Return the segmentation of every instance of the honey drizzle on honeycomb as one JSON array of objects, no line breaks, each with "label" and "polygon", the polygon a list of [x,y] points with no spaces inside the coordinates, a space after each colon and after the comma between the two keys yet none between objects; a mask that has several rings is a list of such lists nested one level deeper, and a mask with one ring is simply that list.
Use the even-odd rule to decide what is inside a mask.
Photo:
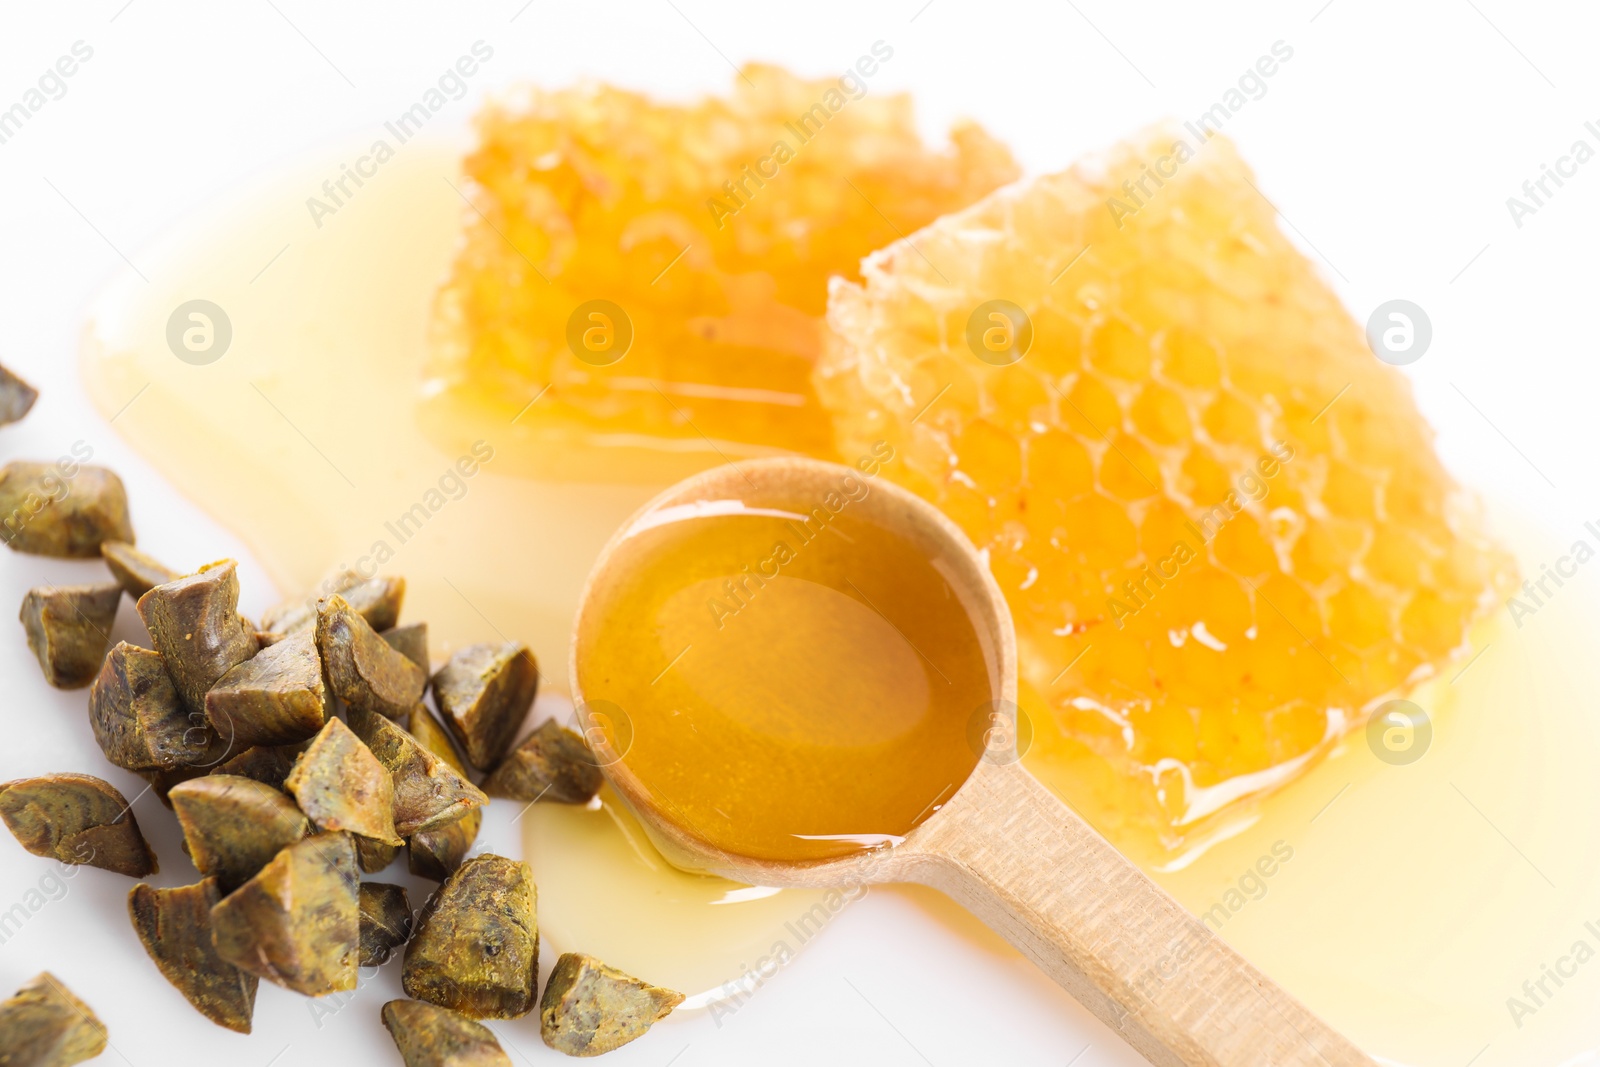
[{"label": "honey drizzle on honeycomb", "polygon": [[[943,151],[926,148],[915,130],[909,97],[868,90],[854,100],[840,95],[838,81],[803,81],[774,66],[750,65],[735,79],[733,96],[686,105],[665,104],[609,86],[537,92],[490,107],[479,116],[480,146],[465,161],[475,210],[466,212],[463,246],[437,301],[431,391],[451,390],[514,413],[539,396],[536,418],[544,425],[567,423],[575,436],[666,439],[741,454],[740,444],[831,455],[831,427],[811,387],[830,275],[852,275],[866,253],[984,195],[1018,175],[1009,151],[973,124],[957,125]],[[613,301],[631,320],[635,339],[624,360],[603,368],[575,358],[567,343],[568,318],[579,304],[598,299]],[[790,149],[780,168],[771,158],[780,140]],[[823,121],[816,119],[818,102],[840,105]]]},{"label": "honey drizzle on honeycomb", "polygon": [[[1325,749],[1375,703],[1434,673],[1457,652],[1513,568],[1489,542],[1470,501],[1441,466],[1404,376],[1373,358],[1358,328],[1306,258],[1286,239],[1229,140],[1213,137],[1130,215],[1109,205],[1133,206],[1122,184],[1171,151],[1179,133],[1158,127],[1092,163],[1005,190],[868,258],[862,285],[836,281],[828,320],[839,338],[819,367],[819,393],[835,416],[844,455],[885,437],[904,459],[884,471],[937,504],[985,551],[1017,621],[1024,699],[1042,746],[1093,752],[1171,848],[1228,802],[1274,784]],[[967,344],[968,317],[980,303],[1011,300],[1031,319],[1033,343],[1019,363],[990,367]]]}]

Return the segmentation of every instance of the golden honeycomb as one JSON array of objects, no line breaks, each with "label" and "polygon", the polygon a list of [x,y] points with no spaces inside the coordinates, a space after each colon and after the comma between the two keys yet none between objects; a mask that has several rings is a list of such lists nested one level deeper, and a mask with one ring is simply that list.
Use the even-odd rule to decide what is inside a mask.
[{"label": "golden honeycomb", "polygon": [[1007,188],[868,257],[861,282],[835,281],[828,318],[837,339],[818,366],[818,392],[836,417],[839,453],[854,456],[885,438],[899,454],[883,471],[938,504],[982,549],[1012,608],[1019,640],[1025,710],[1033,720],[1037,761],[1079,759],[1067,792],[1116,793],[1174,849],[1232,801],[1282,783],[1382,700],[1441,670],[1512,573],[1510,563],[1487,539],[1473,504],[1442,467],[1404,376],[1378,360],[1319,272],[1286,238],[1231,142],[1220,135],[1198,144],[1177,128],[1158,127],[1072,170]]},{"label": "golden honeycomb", "polygon": [[[700,466],[754,451],[787,450],[829,455],[832,429],[811,387],[830,275],[853,276],[866,253],[982,197],[1018,174],[1009,151],[975,125],[957,124],[942,150],[921,143],[908,96],[883,94],[871,83],[893,51],[882,43],[843,78],[806,81],[773,66],[746,65],[729,96],[688,104],[663,103],[605,85],[536,92],[490,106],[478,118],[479,145],[464,163],[471,205],[458,255],[436,303],[429,391],[445,401],[497,408],[522,431],[578,438],[594,446],[651,442],[657,447],[703,453]],[[591,301],[609,301],[597,319],[586,308]],[[616,464],[601,477],[626,477]]]}]

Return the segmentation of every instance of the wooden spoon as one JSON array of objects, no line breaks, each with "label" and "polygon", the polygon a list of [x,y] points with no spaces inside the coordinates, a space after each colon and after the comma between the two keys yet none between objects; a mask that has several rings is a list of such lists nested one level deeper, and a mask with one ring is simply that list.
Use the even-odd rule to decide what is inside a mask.
[{"label": "wooden spoon", "polygon": [[[755,885],[838,889],[871,883],[914,882],[940,889],[997,931],[1153,1063],[1165,1067],[1374,1067],[1373,1061],[1257,970],[1174,900],[1021,767],[1012,734],[990,734],[990,746],[949,801],[892,847],[821,862],[783,863],[740,856],[709,846],[657,806],[623,760],[605,760],[608,779],[674,865]],[[1001,707],[1016,707],[1016,647],[1009,610],[993,578],[964,534],[937,509],[895,485],[876,479],[860,506],[947,564],[947,575],[999,662]],[[720,467],[690,478],[647,503],[603,548],[581,596],[569,675],[580,716],[587,714],[579,687],[582,631],[596,585],[628,531],[659,508],[742,496],[751,483],[796,500],[819,500],[852,469],[809,459],[776,458]],[[603,741],[607,724],[584,719],[583,725]]]}]

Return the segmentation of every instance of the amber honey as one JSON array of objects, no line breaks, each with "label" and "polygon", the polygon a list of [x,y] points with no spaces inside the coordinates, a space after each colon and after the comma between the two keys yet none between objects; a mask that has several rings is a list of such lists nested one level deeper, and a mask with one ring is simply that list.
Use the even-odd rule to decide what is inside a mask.
[{"label": "amber honey", "polygon": [[622,722],[613,771],[674,823],[709,846],[743,857],[786,862],[827,859],[894,843],[940,807],[964,781],[981,753],[968,742],[969,721],[986,714],[998,690],[997,668],[939,560],[872,512],[872,480],[841,466],[837,485],[811,499],[753,484],[739,497],[663,507],[636,519],[609,556],[578,621],[577,683],[586,701]]}]

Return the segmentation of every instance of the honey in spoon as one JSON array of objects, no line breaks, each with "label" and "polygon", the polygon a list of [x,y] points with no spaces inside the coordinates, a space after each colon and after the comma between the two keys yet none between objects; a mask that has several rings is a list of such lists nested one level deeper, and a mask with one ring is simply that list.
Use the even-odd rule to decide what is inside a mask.
[{"label": "honey in spoon", "polygon": [[843,468],[835,486],[815,499],[792,498],[766,482],[735,495],[647,511],[623,534],[579,621],[579,687],[589,705],[620,723],[614,743],[625,774],[681,827],[713,849],[753,859],[793,863],[829,859],[893,843],[929,817],[967,779],[982,750],[968,741],[968,722],[984,715],[998,690],[997,665],[938,559],[872,514],[862,503],[874,490],[870,476]]}]

